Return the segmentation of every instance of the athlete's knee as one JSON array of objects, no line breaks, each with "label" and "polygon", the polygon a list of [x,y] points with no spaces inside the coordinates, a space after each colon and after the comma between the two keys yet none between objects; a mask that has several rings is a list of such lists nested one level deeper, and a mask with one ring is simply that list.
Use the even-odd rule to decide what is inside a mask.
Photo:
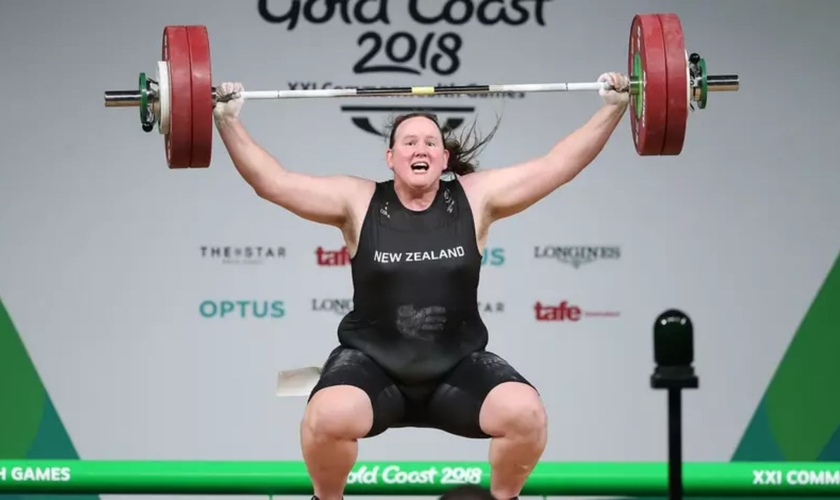
[{"label": "athlete's knee", "polygon": [[528,384],[517,382],[505,382],[492,389],[486,398],[481,409],[480,420],[483,431],[493,437],[502,436],[520,436],[540,440],[544,439],[547,429],[548,422],[546,410],[536,390]]},{"label": "athlete's knee", "polygon": [[307,405],[301,424],[303,430],[313,438],[336,439],[360,439],[368,433],[373,423],[373,413],[370,399],[364,391],[354,386],[344,385],[325,387],[317,391],[312,397]]}]

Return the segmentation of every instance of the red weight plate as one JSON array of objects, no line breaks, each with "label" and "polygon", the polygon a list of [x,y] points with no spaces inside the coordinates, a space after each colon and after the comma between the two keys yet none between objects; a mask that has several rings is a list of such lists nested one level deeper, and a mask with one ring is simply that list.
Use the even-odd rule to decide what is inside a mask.
[{"label": "red weight plate", "polygon": [[[631,27],[628,60],[629,73],[640,78],[641,87],[640,95],[631,97],[631,128],[636,149],[639,155],[659,155],[662,149],[667,121],[667,79],[664,41],[660,22],[656,14],[639,14],[634,17]],[[639,57],[641,73],[637,75],[635,58]]]},{"label": "red weight plate", "polygon": [[661,155],[679,155],[683,149],[689,111],[689,82],[687,57],[683,32],[679,17],[675,14],[667,13],[657,14],[662,28],[666,61],[667,87],[667,123]]},{"label": "red weight plate", "polygon": [[191,71],[192,122],[192,149],[190,166],[194,168],[206,168],[210,166],[213,137],[213,102],[209,36],[205,26],[187,26],[186,31],[189,41],[189,48]]},{"label": "red weight plate", "polygon": [[170,168],[188,168],[191,162],[192,146],[192,114],[190,49],[186,29],[182,26],[166,26],[163,33],[162,54],[162,60],[168,62],[170,89],[170,127],[169,132],[164,138],[167,160]]}]

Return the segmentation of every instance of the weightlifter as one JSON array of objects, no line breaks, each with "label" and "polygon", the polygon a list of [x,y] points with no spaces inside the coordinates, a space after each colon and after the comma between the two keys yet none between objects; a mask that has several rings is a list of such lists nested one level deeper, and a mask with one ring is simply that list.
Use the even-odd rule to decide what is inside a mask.
[{"label": "weightlifter", "polygon": [[[435,116],[417,113],[400,116],[394,121],[384,159],[394,179],[378,182],[347,174],[316,176],[290,170],[254,141],[239,119],[242,98],[217,103],[214,112],[216,127],[236,169],[257,195],[307,220],[339,228],[351,256],[355,306],[338,325],[338,345],[327,357],[320,380],[309,398],[300,427],[302,454],[319,500],[341,499],[346,480],[357,459],[358,439],[379,435],[389,428],[416,427],[434,428],[465,438],[490,438],[491,494],[498,499],[515,499],[547,446],[547,416],[535,386],[499,356],[487,350],[488,332],[479,314],[477,291],[483,250],[490,226],[496,221],[520,213],[571,180],[597,157],[627,110],[629,78],[621,73],[604,73],[597,81],[610,83],[613,89],[599,91],[604,103],[587,122],[554,145],[548,152],[520,164],[478,171],[474,159],[493,134],[465,144],[443,132]],[[241,83],[220,84],[219,94],[233,96],[243,90]],[[453,180],[440,179],[446,171],[454,174]]]}]

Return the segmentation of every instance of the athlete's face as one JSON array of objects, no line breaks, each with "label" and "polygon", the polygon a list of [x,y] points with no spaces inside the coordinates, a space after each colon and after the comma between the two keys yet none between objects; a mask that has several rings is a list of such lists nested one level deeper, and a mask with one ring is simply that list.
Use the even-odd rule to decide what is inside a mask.
[{"label": "athlete's face", "polygon": [[434,122],[424,117],[412,117],[401,123],[395,132],[393,147],[387,151],[386,158],[389,166],[394,172],[396,178],[413,187],[426,187],[438,180],[446,167],[449,156],[449,152],[445,149],[444,144],[440,131]]}]

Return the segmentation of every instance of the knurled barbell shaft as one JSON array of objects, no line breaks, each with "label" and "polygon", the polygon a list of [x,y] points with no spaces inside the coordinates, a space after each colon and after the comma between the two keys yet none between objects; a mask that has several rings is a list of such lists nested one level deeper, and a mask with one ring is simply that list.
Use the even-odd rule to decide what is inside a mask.
[{"label": "knurled barbell shaft", "polygon": [[[317,89],[272,90],[264,91],[244,91],[239,94],[246,100],[317,98],[401,96],[461,95],[518,92],[532,93],[544,92],[598,91],[609,86],[607,82],[587,82],[585,83],[551,83],[448,86],[419,86],[397,87]],[[105,107],[135,107],[140,105],[140,90],[105,91]],[[738,89],[739,84],[738,75],[706,75],[708,91],[733,91]],[[630,94],[637,94],[639,86],[637,80],[631,78]],[[213,97],[216,101],[218,97],[214,88]]]},{"label": "knurled barbell shaft", "polygon": [[315,89],[256,91],[244,91],[239,94],[244,99],[328,98],[335,97],[367,97],[390,96],[422,96],[464,94],[464,95],[477,94],[516,92],[557,92],[580,91],[597,91],[610,85],[605,82],[594,82],[592,83],[553,83],[450,86],[420,86],[398,87],[361,88]]},{"label": "knurled barbell shaft", "polygon": [[[239,95],[246,100],[321,98],[398,96],[425,96],[436,95],[504,93],[509,92],[530,92],[596,91],[610,86],[607,82],[594,82],[590,83],[557,83],[445,86],[424,86],[363,88],[307,89],[255,91],[243,91]],[[105,106],[112,107],[139,106],[140,90],[105,91]],[[217,89],[213,89],[213,99],[218,101]]]}]

